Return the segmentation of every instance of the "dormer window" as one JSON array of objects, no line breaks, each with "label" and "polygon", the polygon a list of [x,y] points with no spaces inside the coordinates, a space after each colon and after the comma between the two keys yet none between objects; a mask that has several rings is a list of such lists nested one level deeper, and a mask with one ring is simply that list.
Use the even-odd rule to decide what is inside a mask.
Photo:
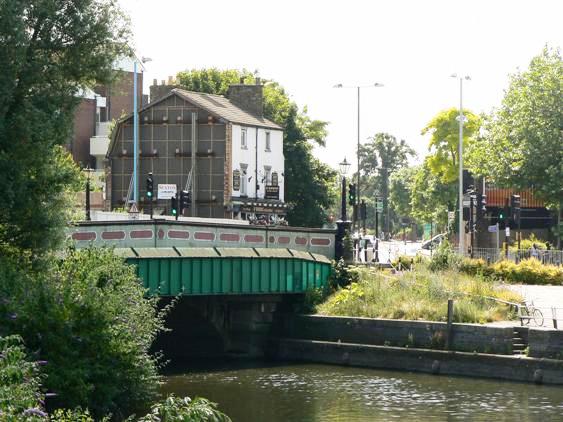
[{"label": "dormer window", "polygon": [[241,148],[243,149],[247,149],[247,129],[243,128],[242,130],[241,128]]}]

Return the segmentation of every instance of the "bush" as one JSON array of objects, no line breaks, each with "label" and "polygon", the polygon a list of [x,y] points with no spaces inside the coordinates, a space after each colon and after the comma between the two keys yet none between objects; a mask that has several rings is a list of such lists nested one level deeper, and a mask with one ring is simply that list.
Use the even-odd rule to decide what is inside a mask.
[{"label": "bush", "polygon": [[163,329],[163,314],[158,314],[156,298],[147,299],[132,267],[127,265],[109,249],[67,250],[65,260],[54,257],[35,262],[4,245],[0,247],[0,263],[0,297],[10,298],[0,303],[0,315],[12,315],[7,321],[0,321],[0,328],[9,333],[20,333],[30,350],[37,351],[39,359],[49,361],[45,368],[45,388],[58,395],[49,401],[49,407],[62,407],[72,409],[79,407],[90,409],[95,420],[108,413],[120,417],[141,406],[156,395],[160,379],[157,372],[158,360],[149,354],[149,348],[158,332]]},{"label": "bush", "polygon": [[40,391],[40,379],[37,363],[28,361],[21,337],[17,336],[8,336],[0,339],[0,421],[36,421],[45,420],[46,416],[43,407],[44,396]]},{"label": "bush", "polygon": [[461,260],[461,257],[455,253],[447,239],[444,239],[435,252],[429,262],[428,267],[431,271],[440,271],[450,269],[455,269],[458,267]]},{"label": "bush", "polygon": [[[400,255],[393,261],[392,262],[392,266],[395,268],[403,270],[412,270],[414,267],[415,262],[415,258],[411,256],[404,255]],[[418,258],[417,256],[417,261],[420,262]]]},{"label": "bush", "polygon": [[139,422],[230,422],[231,420],[228,416],[221,412],[217,408],[217,404],[210,401],[204,398],[197,397],[193,400],[188,397],[181,399],[171,395],[162,402],[152,406],[151,411],[149,414],[139,419]]},{"label": "bush", "polygon": [[493,275],[508,282],[513,282],[527,284],[546,284],[563,285],[563,268],[550,265],[543,264],[538,260],[534,258],[530,258],[521,261],[517,264],[510,261],[501,261],[492,265]]},{"label": "bush", "polygon": [[484,260],[466,258],[461,263],[459,267],[460,271],[472,275],[481,274],[486,277],[503,280],[509,282],[527,284],[544,284],[563,285],[563,268],[549,265],[542,264],[539,260],[532,258],[523,260],[517,264],[511,261],[503,260],[488,266]]},{"label": "bush", "polygon": [[[522,239],[521,241],[520,250],[528,250],[532,248],[533,244],[536,244],[537,248],[540,249],[547,249],[546,243],[544,241],[537,239],[534,233],[532,233],[529,238]],[[516,251],[518,250],[518,246],[517,242],[508,248],[512,251]]]}]

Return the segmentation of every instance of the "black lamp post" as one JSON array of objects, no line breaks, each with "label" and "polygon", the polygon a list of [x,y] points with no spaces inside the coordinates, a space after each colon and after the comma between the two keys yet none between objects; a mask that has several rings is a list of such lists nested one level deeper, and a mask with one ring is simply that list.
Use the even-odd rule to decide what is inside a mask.
[{"label": "black lamp post", "polygon": [[91,221],[90,210],[90,174],[91,170],[89,166],[88,165],[86,169],[87,175],[86,185],[85,200],[85,215],[86,221]]},{"label": "black lamp post", "polygon": [[346,205],[347,200],[346,195],[346,178],[345,176],[349,169],[351,164],[346,161],[345,157],[343,161],[339,165],[339,171],[342,178],[341,183],[341,216],[337,223],[337,231],[335,249],[335,257],[337,261],[342,258],[347,259],[344,245],[344,238],[350,229],[350,222],[347,218]]},{"label": "black lamp post", "polygon": [[341,221],[347,221],[346,200],[347,200],[346,195],[347,194],[346,189],[346,175],[351,165],[351,164],[346,161],[346,158],[339,164],[340,174],[342,178],[341,197]]}]

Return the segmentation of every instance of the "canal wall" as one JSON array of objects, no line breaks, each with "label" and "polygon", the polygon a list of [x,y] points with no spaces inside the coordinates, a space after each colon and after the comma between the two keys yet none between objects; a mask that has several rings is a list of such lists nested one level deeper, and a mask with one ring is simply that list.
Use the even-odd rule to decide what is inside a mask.
[{"label": "canal wall", "polygon": [[284,319],[280,333],[280,337],[373,345],[379,345],[431,349],[444,349],[449,336],[450,350],[496,354],[512,354],[513,327],[494,327],[475,324],[453,324],[449,333],[447,323],[438,322],[361,318],[349,317],[332,317],[316,315],[296,315]]},{"label": "canal wall", "polygon": [[529,349],[528,356],[538,358],[542,358],[563,359],[563,330],[547,329],[536,329],[530,328],[528,331],[528,345]]},{"label": "canal wall", "polygon": [[[287,315],[280,322],[276,332],[278,336],[271,344],[271,357],[281,360],[291,360],[423,372],[438,374],[472,376],[551,384],[563,384],[563,331],[506,327],[494,327],[475,324],[452,324],[450,332],[446,323],[435,322],[323,316],[317,315]],[[513,355],[512,344],[515,328],[528,344],[528,355]],[[443,351],[448,343],[450,348]]]},{"label": "canal wall", "polygon": [[522,356],[486,354],[398,347],[296,339],[280,339],[275,343],[276,358],[281,360],[313,362],[384,369],[403,370],[435,374],[480,377],[539,383],[563,385],[563,360],[545,359],[539,359]]}]

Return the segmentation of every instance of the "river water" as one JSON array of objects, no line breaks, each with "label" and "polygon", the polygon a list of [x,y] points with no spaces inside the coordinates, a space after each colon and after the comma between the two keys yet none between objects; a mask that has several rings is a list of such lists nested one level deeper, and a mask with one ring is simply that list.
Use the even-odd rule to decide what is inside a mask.
[{"label": "river water", "polygon": [[472,378],[437,376],[425,374],[312,364],[285,364],[230,362],[221,364],[209,363],[169,370],[162,393],[173,393],[179,396],[203,396],[219,404],[219,408],[237,422],[352,422],[401,420],[406,421],[457,421],[461,420],[480,421],[563,421],[563,387],[546,386]]}]

